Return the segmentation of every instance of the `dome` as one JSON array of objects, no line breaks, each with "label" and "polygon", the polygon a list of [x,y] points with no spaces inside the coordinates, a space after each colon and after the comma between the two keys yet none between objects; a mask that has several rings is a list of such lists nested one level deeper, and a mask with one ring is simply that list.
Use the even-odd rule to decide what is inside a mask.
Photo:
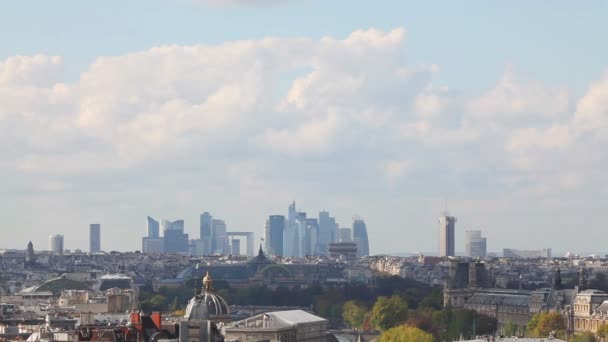
[{"label": "dome", "polygon": [[215,322],[230,322],[230,317],[227,302],[213,291],[213,286],[211,277],[208,272],[207,272],[203,280],[204,287],[200,293],[195,296],[189,301],[184,318],[188,320],[193,320],[197,321],[204,320],[209,320]]}]

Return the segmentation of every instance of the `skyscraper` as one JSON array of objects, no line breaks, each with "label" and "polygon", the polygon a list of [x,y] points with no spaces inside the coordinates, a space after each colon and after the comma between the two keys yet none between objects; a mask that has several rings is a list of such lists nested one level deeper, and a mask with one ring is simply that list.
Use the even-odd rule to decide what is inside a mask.
[{"label": "skyscraper", "polygon": [[439,256],[455,256],[455,228],[456,218],[447,214],[449,213],[444,213],[439,219]]},{"label": "skyscraper", "polygon": [[147,236],[153,238],[158,238],[160,237],[159,230],[159,222],[149,216],[147,216]]},{"label": "skyscraper", "polygon": [[64,247],[64,239],[63,235],[59,234],[49,235],[49,250],[55,255],[63,255]]},{"label": "skyscraper", "polygon": [[101,251],[100,244],[100,231],[101,229],[100,224],[90,224],[90,230],[89,228],[90,238],[90,253],[98,253]]},{"label": "skyscraper", "polygon": [[286,221],[284,215],[270,215],[267,224],[267,233],[266,240],[268,248],[268,253],[272,255],[283,256],[283,235],[285,228]]},{"label": "skyscraper", "polygon": [[205,212],[200,215],[200,233],[199,237],[200,237],[203,248],[203,254],[208,255],[213,253],[212,246],[213,245],[212,240],[213,239],[212,234],[212,223],[213,219],[211,213]]},{"label": "skyscraper", "polygon": [[188,234],[184,233],[184,220],[177,220],[172,222],[164,219],[161,222],[161,226],[163,230],[164,253],[188,253],[188,247],[189,241]]},{"label": "skyscraper", "polygon": [[465,252],[466,256],[473,257],[486,257],[486,238],[481,236],[481,231],[477,230],[466,230],[465,233]]},{"label": "skyscraper", "polygon": [[306,241],[306,249],[307,247],[306,255],[320,255],[320,248],[318,239],[319,231],[319,224],[318,219],[314,218],[307,218],[306,221],[307,226]]},{"label": "skyscraper", "polygon": [[353,223],[353,238],[357,245],[357,252],[359,256],[369,256],[369,243],[366,225],[363,219],[355,216]]},{"label": "skyscraper", "polygon": [[352,242],[352,230],[349,228],[340,228],[339,231],[339,237],[338,242]]},{"label": "skyscraper", "polygon": [[318,235],[319,251],[322,253],[328,253],[328,244],[334,242],[333,232],[335,229],[335,220],[333,224],[330,216],[328,211],[321,211],[319,214],[319,228]]},{"label": "skyscraper", "polygon": [[213,239],[212,243],[213,253],[218,254],[225,255],[229,253],[228,248],[228,237],[226,233],[227,229],[224,221],[219,219],[212,219],[212,233]]},{"label": "skyscraper", "polygon": [[164,252],[164,238],[160,236],[159,222],[151,217],[147,215],[147,236],[142,238],[142,253],[151,254],[160,254]]},{"label": "skyscraper", "polygon": [[298,229],[296,221],[297,216],[296,205],[294,200],[289,206],[287,220],[283,236],[283,256],[298,256],[297,249],[299,242]]}]

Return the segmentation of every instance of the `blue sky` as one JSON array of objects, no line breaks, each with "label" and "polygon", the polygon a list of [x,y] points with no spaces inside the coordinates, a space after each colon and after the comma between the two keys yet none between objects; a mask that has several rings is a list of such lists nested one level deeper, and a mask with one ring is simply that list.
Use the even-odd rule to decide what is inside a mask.
[{"label": "blue sky", "polygon": [[102,4],[80,1],[7,1],[0,3],[0,131],[4,136],[0,174],[9,182],[0,198],[5,222],[22,228],[14,241],[2,239],[0,247],[25,246],[29,238],[46,247],[46,234],[65,233],[67,248],[87,248],[83,231],[92,220],[102,222],[102,248],[117,234],[127,235],[111,249],[136,249],[145,230],[145,216],[186,219],[186,229],[196,237],[198,213],[207,210],[227,220],[229,229],[260,231],[266,215],[284,212],[293,198],[302,210],[313,212],[323,209],[333,211],[343,226],[350,226],[350,215],[358,213],[368,221],[372,253],[430,251],[436,249],[436,217],[446,198],[460,223],[457,251],[462,248],[463,229],[482,229],[488,237],[490,249],[546,247],[562,250],[596,251],[604,248],[598,241],[574,247],[561,237],[545,238],[559,228],[572,240],[580,230],[599,238],[601,232],[586,224],[607,201],[606,188],[595,186],[606,180],[601,171],[606,166],[605,143],[608,49],[604,41],[608,29],[606,1],[535,1],[486,2],[332,1],[159,0],[153,1],[106,1]]},{"label": "blue sky", "polygon": [[20,54],[44,53],[61,55],[71,64],[67,71],[73,78],[98,56],[123,54],[146,49],[156,45],[189,44],[215,44],[231,40],[257,39],[269,36],[319,38],[324,36],[343,37],[357,29],[374,27],[386,30],[404,26],[408,32],[408,59],[413,63],[436,63],[442,66],[442,79],[447,83],[455,81],[464,87],[477,89],[490,85],[506,65],[511,63],[531,74],[549,82],[572,84],[579,90],[603,70],[608,51],[603,41],[608,25],[605,19],[608,7],[605,1],[587,1],[573,5],[571,1],[512,1],[499,3],[483,1],[452,2],[386,1],[377,2],[365,1],[277,1],[276,5],[260,6],[210,5],[203,0],[108,1],[101,5],[65,0],[45,2],[27,1],[3,2],[0,6],[2,12],[0,58]]}]

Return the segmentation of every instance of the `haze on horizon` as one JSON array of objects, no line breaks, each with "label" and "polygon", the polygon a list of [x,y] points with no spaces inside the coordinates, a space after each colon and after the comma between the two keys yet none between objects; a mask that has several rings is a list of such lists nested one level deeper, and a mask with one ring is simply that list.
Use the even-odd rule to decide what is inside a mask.
[{"label": "haze on horizon", "polygon": [[0,152],[2,248],[24,248],[30,239],[37,249],[47,249],[49,234],[63,233],[66,248],[88,250],[88,224],[102,223],[102,250],[139,250],[147,216],[183,220],[191,238],[198,238],[199,214],[205,211],[225,220],[229,230],[252,230],[260,238],[264,221],[270,214],[286,214],[290,201],[313,217],[325,208],[345,227],[350,227],[353,213],[366,219],[371,253],[431,251],[437,250],[437,218],[447,201],[450,212],[457,217],[456,250],[462,250],[465,229],[482,229],[490,252],[510,248],[551,248],[556,251],[605,251],[602,214],[608,203],[607,163],[608,91],[607,3],[558,1],[491,3],[480,1],[422,4],[400,1],[367,2],[333,1],[331,7],[322,1],[202,0],[107,1],[101,4],[77,1],[42,2],[25,0],[0,3]]}]

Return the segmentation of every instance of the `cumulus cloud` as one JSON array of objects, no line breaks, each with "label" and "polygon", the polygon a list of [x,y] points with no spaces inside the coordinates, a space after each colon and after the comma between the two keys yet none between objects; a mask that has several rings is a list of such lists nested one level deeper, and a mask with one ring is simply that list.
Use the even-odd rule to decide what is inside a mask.
[{"label": "cumulus cloud", "polygon": [[[161,46],[124,55],[98,58],[73,82],[63,81],[64,62],[59,56],[14,56],[0,62],[0,172],[19,180],[29,192],[33,188],[56,195],[96,188],[95,204],[116,201],[121,209],[137,206],[133,193],[157,199],[159,208],[206,199],[198,194],[231,193],[244,206],[288,199],[295,194],[333,192],[332,200],[356,203],[356,198],[371,197],[384,204],[386,192],[437,199],[448,192],[471,196],[508,196],[517,206],[526,201],[546,200],[562,191],[599,191],[587,187],[602,180],[606,157],[602,144],[608,128],[608,75],[593,83],[580,101],[573,100],[567,88],[545,84],[509,67],[489,89],[473,96],[463,96],[456,85],[435,84],[440,68],[431,62],[415,66],[406,64],[406,31],[402,28],[386,31],[371,29],[355,31],[344,38],[269,38],[231,42],[215,45]],[[214,205],[228,207],[233,204],[225,197],[214,197]],[[179,183],[174,196],[157,196],[157,187],[169,192]]]}]

